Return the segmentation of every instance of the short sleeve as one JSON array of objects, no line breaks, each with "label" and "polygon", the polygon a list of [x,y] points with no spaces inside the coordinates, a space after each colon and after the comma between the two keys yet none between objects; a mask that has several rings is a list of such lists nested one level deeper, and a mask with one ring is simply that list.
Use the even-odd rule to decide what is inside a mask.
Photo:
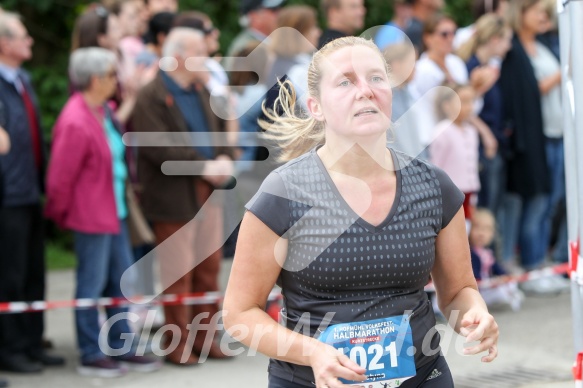
[{"label": "short sleeve", "polygon": [[276,172],[271,172],[263,182],[258,191],[245,206],[247,210],[254,214],[257,217],[275,233],[280,237],[289,229],[290,225],[289,201],[284,183],[280,175]]},{"label": "short sleeve", "polygon": [[459,210],[463,204],[465,196],[457,187],[446,173],[441,169],[437,167],[434,167],[437,178],[441,189],[442,203],[442,218],[441,229],[445,228]]}]

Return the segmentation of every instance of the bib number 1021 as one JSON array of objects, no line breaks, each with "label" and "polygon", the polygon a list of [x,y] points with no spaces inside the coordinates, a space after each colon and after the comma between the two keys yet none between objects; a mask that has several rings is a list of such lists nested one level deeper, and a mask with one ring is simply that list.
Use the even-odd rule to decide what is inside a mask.
[{"label": "bib number 1021", "polygon": [[390,367],[393,368],[398,367],[398,360],[395,340],[383,348],[383,346],[379,344],[373,344],[366,348],[362,346],[357,346],[350,348],[348,355],[350,359],[369,371],[381,370],[385,368],[385,363],[381,361],[385,352],[389,355]]}]

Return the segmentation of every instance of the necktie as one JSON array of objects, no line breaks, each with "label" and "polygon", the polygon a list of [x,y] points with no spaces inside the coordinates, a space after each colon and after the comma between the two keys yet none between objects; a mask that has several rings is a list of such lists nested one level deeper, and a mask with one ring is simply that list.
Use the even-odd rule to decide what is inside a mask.
[{"label": "necktie", "polygon": [[30,95],[27,90],[26,83],[21,79],[22,84],[23,88],[22,89],[21,94],[27,115],[29,123],[29,127],[31,136],[32,144],[36,167],[39,169],[41,168],[42,160],[42,150],[41,143],[40,130],[37,116],[34,104]]}]

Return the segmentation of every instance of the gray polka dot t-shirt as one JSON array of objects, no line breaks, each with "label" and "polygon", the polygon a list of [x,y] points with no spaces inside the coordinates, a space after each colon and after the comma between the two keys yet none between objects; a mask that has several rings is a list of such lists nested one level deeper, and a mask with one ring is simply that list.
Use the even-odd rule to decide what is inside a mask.
[{"label": "gray polka dot t-shirt", "polygon": [[[328,325],[350,322],[358,322],[400,315],[413,310],[410,322],[415,348],[415,361],[417,369],[439,354],[439,335],[431,330],[435,324],[435,318],[423,289],[428,281],[435,257],[435,240],[438,234],[450,221],[462,205],[464,197],[442,170],[424,161],[391,150],[396,169],[397,189],[393,205],[385,220],[377,226],[373,226],[358,216],[343,199],[314,149],[310,152],[276,169],[266,178],[258,192],[245,207],[255,215],[278,235],[288,240],[287,257],[277,282],[284,296],[283,323],[288,329],[299,331],[309,329],[309,335],[315,336]],[[311,368],[271,359],[269,371],[277,377],[309,386],[314,379]],[[429,331],[431,337],[423,341]]]}]

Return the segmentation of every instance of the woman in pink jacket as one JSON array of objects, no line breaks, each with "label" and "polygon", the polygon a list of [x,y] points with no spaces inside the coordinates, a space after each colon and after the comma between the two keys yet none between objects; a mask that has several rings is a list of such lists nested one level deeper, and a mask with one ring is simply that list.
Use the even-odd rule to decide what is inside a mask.
[{"label": "woman in pink jacket", "polygon": [[[63,228],[73,230],[76,255],[78,260],[76,298],[121,297],[122,293],[120,287],[121,276],[133,262],[125,219],[128,213],[125,194],[127,171],[125,159],[125,147],[111,110],[106,103],[116,90],[116,54],[106,49],[93,47],[74,50],[69,63],[70,78],[78,91],[71,96],[62,111],[54,127],[51,159],[48,170],[46,215]],[[113,319],[108,334],[108,347],[99,344],[100,328],[97,307],[76,309],[75,315],[78,343],[81,355],[79,374],[101,377],[114,377],[124,374],[130,368],[146,371],[157,369],[160,363],[149,358],[136,356],[130,351],[131,345],[124,340],[126,333],[130,332],[126,319]],[[127,311],[126,308],[107,308],[108,319]],[[121,355],[113,356],[110,349],[124,349]]]}]

